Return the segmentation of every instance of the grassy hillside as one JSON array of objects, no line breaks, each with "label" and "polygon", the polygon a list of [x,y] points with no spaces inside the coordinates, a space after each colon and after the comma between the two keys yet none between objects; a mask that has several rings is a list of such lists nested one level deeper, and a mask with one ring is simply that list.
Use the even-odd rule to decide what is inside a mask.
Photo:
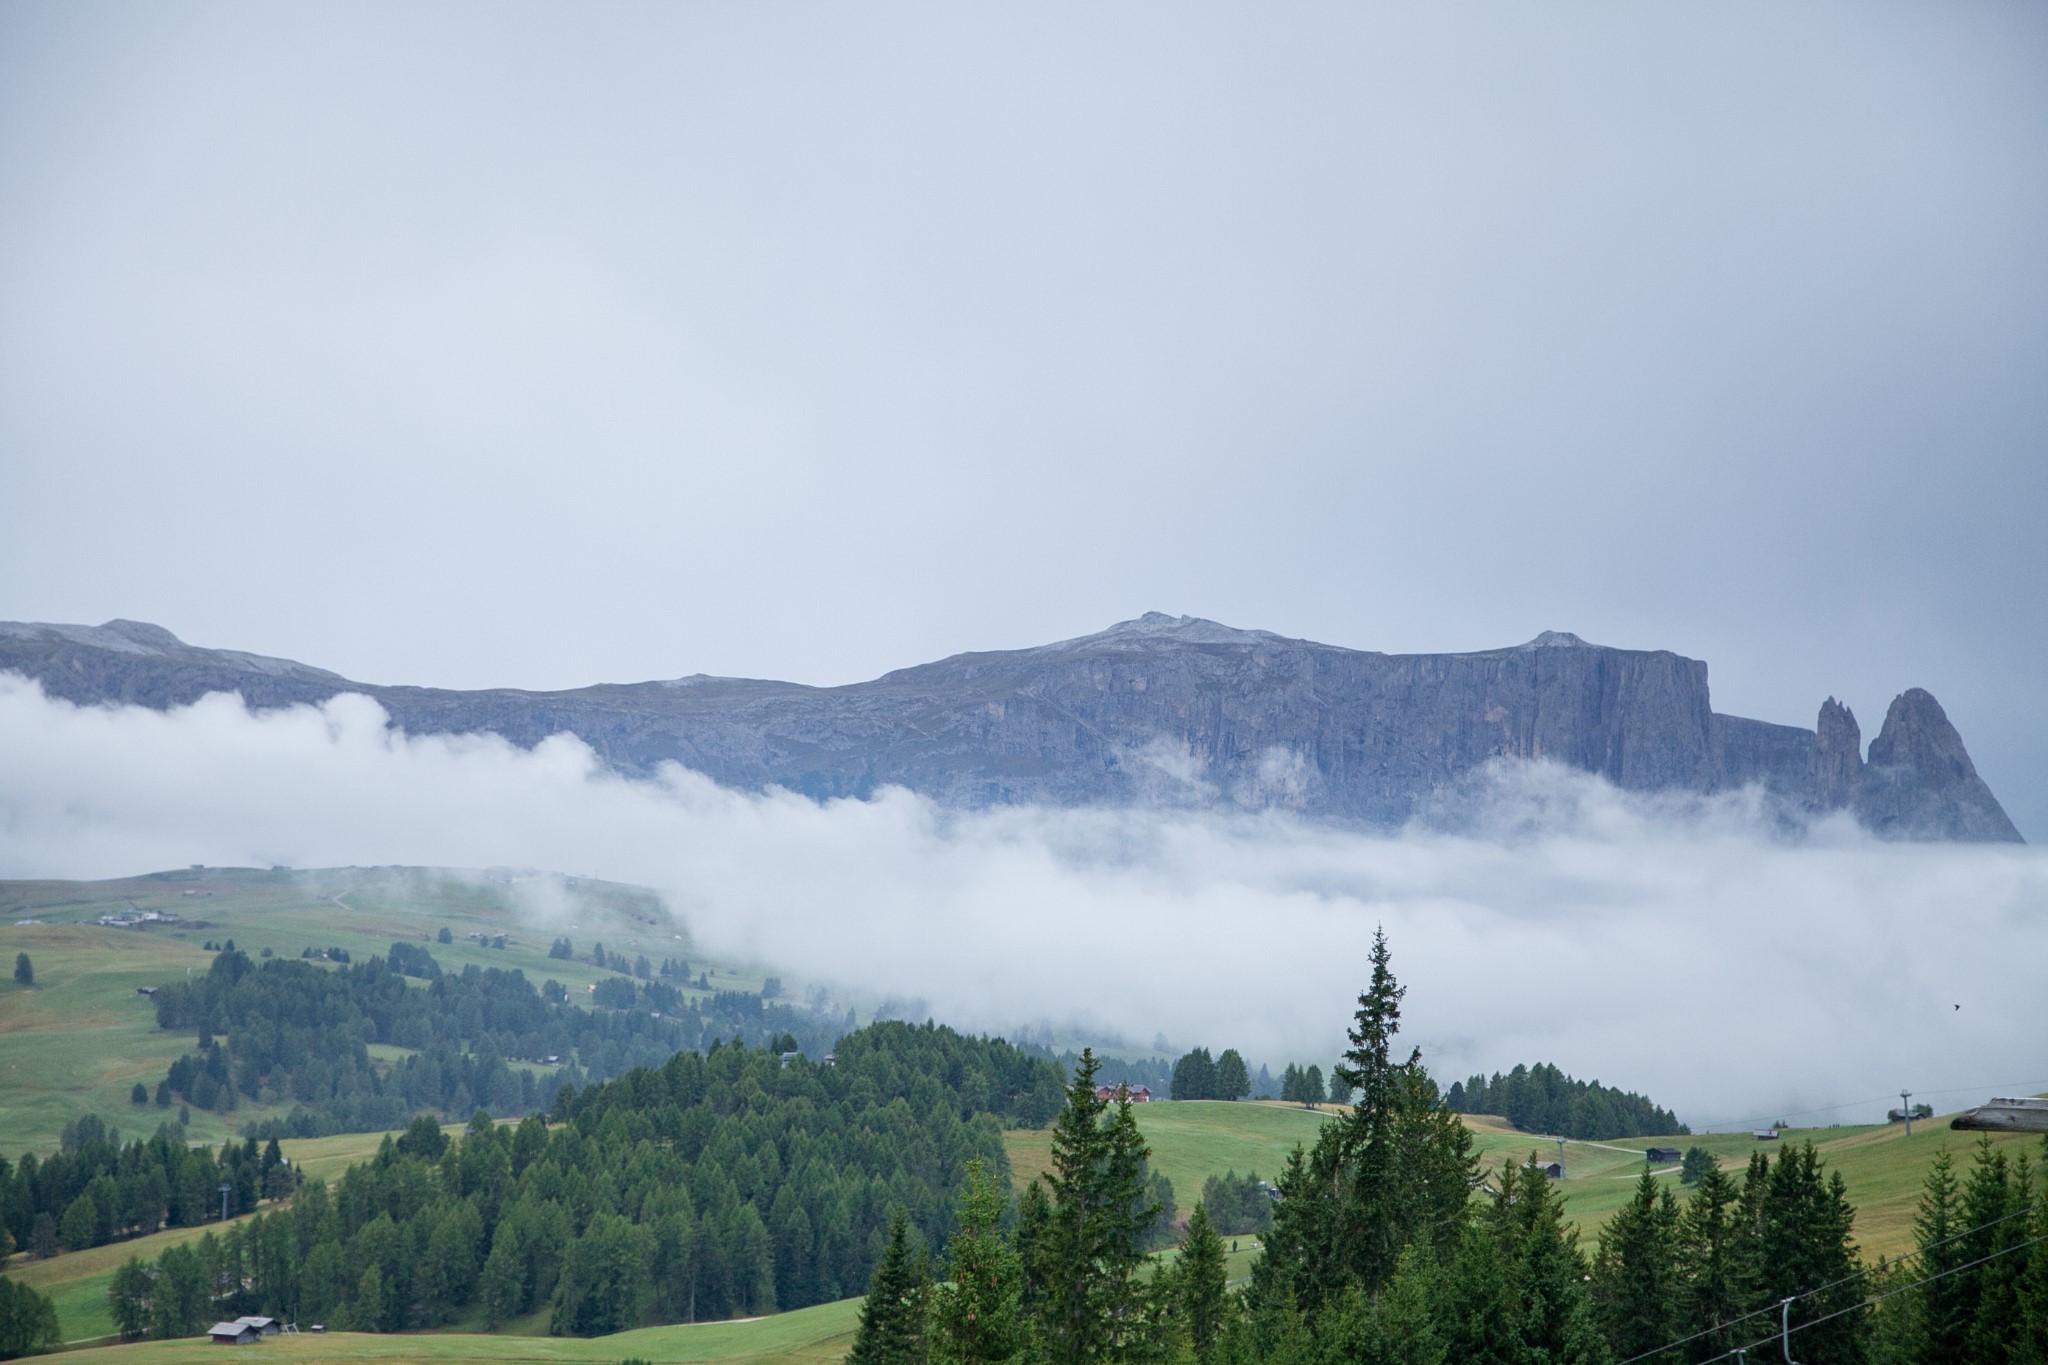
[{"label": "grassy hillside", "polygon": [[[1140,1126],[1152,1150],[1151,1164],[1173,1182],[1176,1199],[1185,1211],[1192,1209],[1206,1177],[1234,1169],[1240,1176],[1254,1170],[1265,1179],[1276,1179],[1294,1145],[1310,1146],[1331,1112],[1260,1102],[1181,1101],[1152,1103],[1135,1107]],[[1019,1189],[1050,1166],[1051,1130],[1015,1130],[1004,1135],[1015,1186]]]},{"label": "grassy hillside", "polygon": [[[1854,1233],[1867,1259],[1895,1255],[1912,1248],[1912,1217],[1928,1169],[1940,1152],[1947,1151],[1959,1168],[1967,1164],[1981,1139],[2013,1150],[2030,1145],[2038,1158],[2044,1151],[2040,1135],[1970,1133],[1951,1130],[1946,1117],[1916,1122],[1910,1139],[1899,1124],[1787,1130],[1777,1143],[1757,1143],[1747,1134],[1718,1134],[1679,1139],[1627,1139],[1604,1145],[1566,1143],[1566,1210],[1588,1239],[1627,1200],[1645,1165],[1638,1153],[1648,1145],[1703,1146],[1737,1176],[1753,1152],[1811,1140],[1830,1169],[1841,1172],[1857,1214]],[[1554,1159],[1556,1146],[1497,1131],[1481,1133],[1480,1144],[1497,1166],[1502,1154],[1519,1155],[1538,1145],[1545,1160]],[[1674,1168],[1658,1178],[1685,1197]]]},{"label": "grassy hillside", "polygon": [[[341,947],[357,960],[387,951],[393,940],[423,941],[446,971],[470,965],[522,970],[536,984],[552,976],[576,995],[608,974],[582,962],[548,958],[552,938],[565,934],[583,954],[599,939],[613,952],[688,959],[714,989],[759,991],[763,969],[702,956],[649,892],[579,879],[387,869],[343,869],[302,873],[245,869],[190,869],[106,882],[0,882],[0,956],[10,968],[16,952],[28,952],[35,966],[36,985],[25,989],[0,974],[0,1154],[53,1150],[65,1123],[94,1112],[134,1137],[155,1129],[165,1112],[129,1104],[130,1087],[139,1080],[152,1087],[193,1039],[156,1030],[152,1004],[135,990],[207,970],[213,958],[200,944],[231,939],[253,958],[265,949],[295,959],[305,947]],[[290,1106],[249,1104],[226,1116],[193,1110],[190,1137],[212,1143]],[[102,927],[98,916],[135,910],[172,911],[180,924],[132,928]],[[504,949],[486,947],[471,934],[508,936]],[[432,941],[443,926],[452,931],[449,945]],[[404,1050],[381,1049],[380,1060],[389,1061]]]},{"label": "grassy hillside", "polygon": [[[1788,1130],[1778,1144],[1758,1144],[1746,1133],[1673,1138],[1624,1139],[1611,1143],[1567,1142],[1565,1149],[1564,1207],[1588,1246],[1608,1217],[1628,1200],[1645,1165],[1641,1152],[1650,1145],[1704,1146],[1738,1175],[1752,1151],[1812,1140],[1830,1168],[1841,1171],[1857,1211],[1856,1235],[1867,1257],[1895,1255],[1912,1247],[1912,1215],[1925,1174],[1938,1153],[1946,1150],[1959,1165],[1967,1162],[1981,1134],[1952,1131],[1943,1119],[1917,1122],[1910,1140],[1899,1125]],[[1247,1102],[1167,1102],[1138,1106],[1135,1113],[1153,1152],[1153,1164],[1171,1179],[1183,1214],[1192,1209],[1205,1178],[1233,1169],[1275,1179],[1296,1141],[1307,1147],[1332,1111]],[[1495,1170],[1505,1159],[1557,1158],[1555,1142],[1516,1131],[1488,1116],[1465,1116],[1483,1166]],[[1006,1133],[1006,1146],[1019,1189],[1050,1164],[1050,1131],[1029,1130]],[[1991,1135],[1995,1145],[2042,1147],[2040,1137]],[[1658,1178],[1685,1196],[1674,1167]]]}]

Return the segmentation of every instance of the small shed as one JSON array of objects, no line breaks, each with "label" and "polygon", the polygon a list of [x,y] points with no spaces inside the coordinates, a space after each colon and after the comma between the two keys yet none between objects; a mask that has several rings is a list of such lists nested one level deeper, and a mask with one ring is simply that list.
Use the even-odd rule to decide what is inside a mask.
[{"label": "small shed", "polygon": [[1653,1146],[1646,1149],[1645,1156],[1647,1161],[1651,1163],[1661,1163],[1676,1162],[1682,1160],[1682,1153],[1679,1148],[1671,1147]]},{"label": "small shed", "polygon": [[260,1342],[263,1333],[245,1321],[218,1322],[208,1332],[212,1343],[218,1345],[252,1345]]},{"label": "small shed", "polygon": [[1562,1180],[1564,1176],[1564,1168],[1561,1162],[1551,1161],[1553,1162],[1534,1162],[1529,1164],[1542,1171],[1546,1178],[1555,1181]]},{"label": "small shed", "polygon": [[279,1334],[280,1323],[273,1317],[257,1315],[246,1315],[236,1320],[255,1328],[260,1334],[266,1336]]},{"label": "small shed", "polygon": [[1777,1128],[1755,1129],[1752,1134],[1754,1141],[1776,1141],[1780,1137]]}]

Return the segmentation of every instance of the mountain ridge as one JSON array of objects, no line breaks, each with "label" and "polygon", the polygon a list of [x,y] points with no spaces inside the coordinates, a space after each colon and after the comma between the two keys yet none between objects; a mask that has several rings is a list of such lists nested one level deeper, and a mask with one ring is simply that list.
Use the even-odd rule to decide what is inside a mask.
[{"label": "mountain ridge", "polygon": [[1758,784],[1789,810],[1813,816],[1844,810],[1883,838],[2020,842],[2019,833],[1975,770],[1960,736],[1930,693],[1911,687],[1894,700],[1866,758],[1854,714],[1829,697],[1811,730],[1713,712],[1706,664],[1666,650],[1622,650],[1549,629],[1518,646],[1454,654],[1383,654],[1229,626],[1202,618],[1151,612],[1091,634],[1024,649],[962,653],[834,687],[703,675],[553,691],[444,689],[359,683],[297,661],[189,645],[161,626],[124,620],[93,626],[0,622],[0,668],[35,679],[48,695],[83,704],[127,703],[163,709],[231,690],[256,709],[322,701],[345,690],[370,695],[409,733],[493,732],[526,747],[562,730],[577,734],[613,768],[640,776],[671,760],[737,788],[787,787],[823,800],[900,784],[948,805],[1210,804],[1283,808],[1348,823],[1396,828],[1493,759],[1550,759],[1603,777],[1626,790],[1715,792]]}]

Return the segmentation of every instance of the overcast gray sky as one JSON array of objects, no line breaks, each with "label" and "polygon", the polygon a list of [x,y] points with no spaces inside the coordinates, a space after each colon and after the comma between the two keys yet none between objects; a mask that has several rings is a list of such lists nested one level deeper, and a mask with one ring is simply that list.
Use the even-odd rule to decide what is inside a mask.
[{"label": "overcast gray sky", "polygon": [[1410,7],[151,5],[0,3],[0,619],[157,621],[195,642],[293,656],[371,681],[558,686],[709,671],[844,682],[959,650],[1037,644],[1156,608],[1387,651],[1489,648],[1551,629],[1708,659],[1719,709],[1806,725],[1830,692],[1853,704],[1869,738],[1896,691],[1930,687],[2028,837],[2048,839],[2048,153],[2048,8],[2035,4]]}]

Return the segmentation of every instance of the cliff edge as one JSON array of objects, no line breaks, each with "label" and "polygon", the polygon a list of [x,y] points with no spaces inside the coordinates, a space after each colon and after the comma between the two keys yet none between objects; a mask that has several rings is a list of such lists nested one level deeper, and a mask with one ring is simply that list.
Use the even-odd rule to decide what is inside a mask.
[{"label": "cliff edge", "polygon": [[49,695],[82,704],[127,703],[162,709],[232,690],[260,709],[321,700],[347,690],[373,696],[408,733],[492,732],[529,747],[557,731],[575,732],[615,769],[640,775],[673,761],[741,789],[782,786],[820,798],[862,796],[894,783],[954,806],[1123,804],[1272,806],[1348,823],[1397,828],[1493,759],[1547,759],[1598,775],[1626,790],[1715,792],[1758,784],[1795,811],[1846,811],[1883,838],[2017,842],[2019,837],[1937,702],[1919,688],[1900,694],[1865,758],[1854,715],[1830,697],[1812,730],[1713,713],[1705,664],[1670,652],[1615,649],[1549,630],[1520,646],[1472,653],[1398,655],[1348,649],[1184,616],[1150,613],[1093,634],[1022,650],[962,654],[841,687],[701,676],[553,692],[448,690],[362,684],[290,660],[190,646],[159,626],[120,620],[97,627],[0,622],[0,667],[37,680]]}]

